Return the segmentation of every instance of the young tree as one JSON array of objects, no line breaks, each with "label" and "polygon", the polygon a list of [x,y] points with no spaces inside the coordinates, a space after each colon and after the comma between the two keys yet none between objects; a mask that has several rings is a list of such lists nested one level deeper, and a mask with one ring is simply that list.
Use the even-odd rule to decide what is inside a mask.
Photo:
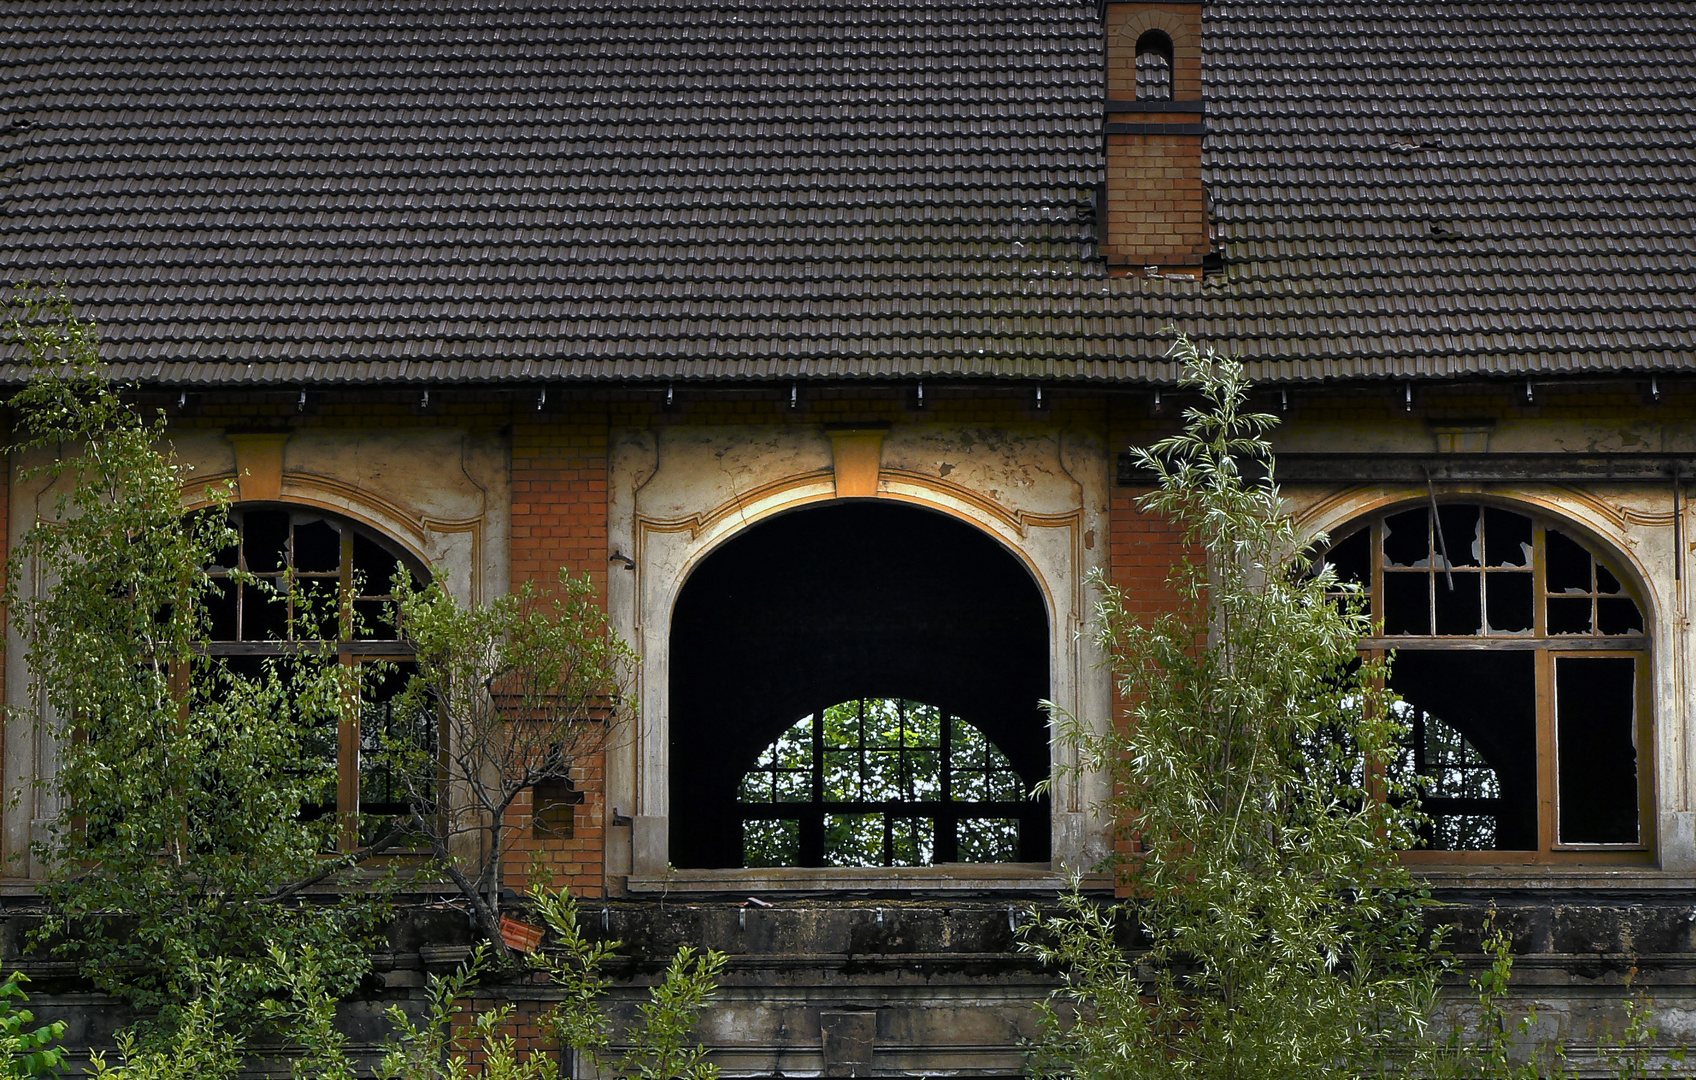
[{"label": "young tree", "polygon": [[365,937],[376,907],[368,900],[303,904],[292,887],[342,865],[329,857],[331,821],[304,821],[300,808],[315,801],[335,766],[308,753],[310,730],[343,707],[350,689],[333,658],[305,654],[270,663],[259,677],[237,678],[206,656],[205,568],[232,537],[218,500],[207,513],[184,515],[181,493],[187,470],[163,447],[163,417],[145,421],[103,376],[94,329],[75,318],[64,295],[20,290],[5,302],[3,337],[37,374],[12,400],[20,449],[41,463],[27,474],[48,480],[49,503],[41,520],[24,534],[7,570],[7,606],[27,645],[28,665],[58,762],[46,785],[61,809],[36,853],[47,868],[48,941],[98,987],[157,1015],[143,1034],[167,1042],[183,1023],[204,1023],[213,986],[221,1031],[243,1039],[261,1027],[260,1003],[283,990],[270,954],[311,949],[330,960],[320,967],[335,994],[352,990],[366,969]]},{"label": "young tree", "polygon": [[511,809],[520,796],[547,781],[573,782],[572,771],[605,749],[609,734],[632,706],[634,653],[613,633],[588,581],[561,570],[557,589],[543,593],[532,582],[482,608],[461,607],[438,583],[419,589],[403,579],[395,582],[403,639],[416,650],[416,670],[398,707],[439,717],[440,740],[436,747],[393,741],[386,751],[410,798],[414,826],[447,876],[458,886],[498,956],[512,960],[500,936],[503,884],[513,831]]},{"label": "young tree", "polygon": [[1169,577],[1173,608],[1145,623],[1129,614],[1120,592],[1104,584],[1097,634],[1110,659],[1125,712],[1104,734],[1061,714],[1061,734],[1080,749],[1081,768],[1105,769],[1115,784],[1110,806],[1122,852],[1115,869],[1132,900],[1104,909],[1073,893],[1059,915],[1035,923],[1026,946],[1065,971],[1066,985],[1044,1008],[1044,1032],[1032,1058],[1037,1076],[1153,1080],[1292,1080],[1395,1072],[1404,1066],[1432,1005],[1437,965],[1421,925],[1421,896],[1396,856],[1414,842],[1412,800],[1383,766],[1394,759],[1402,732],[1387,708],[1382,662],[1361,660],[1357,646],[1370,627],[1361,596],[1312,559],[1312,549],[1283,512],[1265,434],[1275,419],[1246,411],[1248,385],[1238,362],[1201,351],[1181,335],[1172,349],[1205,405],[1186,411],[1184,431],[1135,454],[1159,484],[1140,504],[1181,532],[1185,553]]}]

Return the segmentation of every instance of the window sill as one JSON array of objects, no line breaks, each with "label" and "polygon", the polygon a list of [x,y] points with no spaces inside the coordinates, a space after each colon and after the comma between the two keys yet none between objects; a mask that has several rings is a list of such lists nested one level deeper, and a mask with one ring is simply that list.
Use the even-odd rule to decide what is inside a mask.
[{"label": "window sill", "polygon": [[1433,866],[1416,864],[1407,866],[1415,879],[1436,889],[1525,889],[1530,890],[1621,889],[1655,891],[1696,890],[1696,876],[1688,872],[1662,870],[1653,866],[1497,865],[1482,864]]},{"label": "window sill", "polygon": [[[704,869],[678,870],[662,875],[632,875],[626,880],[630,893],[706,893],[861,890],[1020,891],[1059,892],[1067,888],[1071,879],[1067,874],[1040,863],[1015,864],[945,864],[922,867],[833,867]],[[1088,875],[1079,880],[1084,889],[1111,888],[1111,879],[1105,875]]]}]

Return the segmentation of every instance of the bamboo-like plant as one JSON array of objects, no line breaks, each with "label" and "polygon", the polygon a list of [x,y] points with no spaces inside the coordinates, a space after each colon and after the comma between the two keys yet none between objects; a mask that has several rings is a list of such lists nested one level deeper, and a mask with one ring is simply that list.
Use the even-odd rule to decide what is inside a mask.
[{"label": "bamboo-like plant", "polygon": [[1170,573],[1170,609],[1145,621],[1131,615],[1121,591],[1103,582],[1095,634],[1110,658],[1123,711],[1104,731],[1057,712],[1060,735],[1079,749],[1081,767],[1109,772],[1119,854],[1113,865],[1129,901],[1107,908],[1073,893],[1059,912],[1030,926],[1025,946],[1066,973],[1066,985],[1043,1006],[1044,1033],[1031,1055],[1035,1075],[1101,1080],[1293,1080],[1396,1072],[1407,1067],[1433,1003],[1439,965],[1422,925],[1422,898],[1397,856],[1414,842],[1412,799],[1383,768],[1396,752],[1401,728],[1386,707],[1383,663],[1360,658],[1358,644],[1370,628],[1362,596],[1320,564],[1283,509],[1266,435],[1276,418],[1247,410],[1249,385],[1238,361],[1204,352],[1180,335],[1171,350],[1203,404],[1185,412],[1183,431],[1134,453],[1157,484],[1139,503],[1181,534],[1183,554]]}]

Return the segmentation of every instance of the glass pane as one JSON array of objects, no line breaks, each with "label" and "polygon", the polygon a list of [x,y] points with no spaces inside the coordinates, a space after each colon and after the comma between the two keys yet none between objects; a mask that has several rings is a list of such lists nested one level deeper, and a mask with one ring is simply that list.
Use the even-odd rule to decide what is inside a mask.
[{"label": "glass pane", "polygon": [[1430,579],[1427,573],[1389,572],[1384,573],[1384,632],[1389,635],[1430,635]]},{"label": "glass pane", "polygon": [[748,820],[743,823],[743,863],[748,867],[799,866],[799,822],[791,819],[768,819],[764,820]]},{"label": "glass pane", "polygon": [[903,730],[903,718],[900,701],[894,699],[862,699],[860,703],[865,746],[901,746]]},{"label": "glass pane", "polygon": [[1596,590],[1599,594],[1608,595],[1617,595],[1623,592],[1623,587],[1618,579],[1610,570],[1598,563],[1595,568],[1596,580]]},{"label": "glass pane", "polygon": [[300,572],[337,572],[340,566],[341,538],[340,531],[328,522],[321,519],[314,520],[297,518],[294,526],[293,549],[293,567]]},{"label": "glass pane", "polygon": [[859,747],[862,743],[859,706],[859,701],[851,701],[832,706],[824,710],[822,717],[823,743],[828,748]]},{"label": "glass pane", "polygon": [[906,756],[907,770],[907,785],[902,798],[914,800],[934,800],[942,797],[942,756],[939,750],[917,750],[908,752]]},{"label": "glass pane", "polygon": [[1428,513],[1422,508],[1392,515],[1385,519],[1383,546],[1386,565],[1398,567],[1424,567],[1430,564],[1430,539]]},{"label": "glass pane", "polygon": [[292,593],[294,622],[290,636],[298,640],[337,640],[340,635],[339,623],[340,619],[339,605],[340,589],[339,581],[333,578],[306,578],[294,581]]},{"label": "glass pane", "polygon": [[884,865],[884,830],[883,815],[878,813],[828,814],[824,816],[824,857],[826,866],[873,866]]},{"label": "glass pane", "polygon": [[891,856],[888,866],[919,866],[928,865],[934,861],[935,822],[926,818],[895,818],[890,821],[891,843]]},{"label": "glass pane", "polygon": [[381,596],[390,594],[392,581],[399,564],[397,558],[369,538],[356,533],[353,542],[353,574],[356,590],[359,595]]},{"label": "glass pane", "polygon": [[877,750],[868,750],[864,753],[865,767],[860,786],[861,790],[860,799],[871,801],[894,801],[903,799],[901,778],[902,752],[896,748]]},{"label": "glass pane", "polygon": [[751,770],[743,775],[738,788],[738,800],[745,802],[767,802],[774,801],[773,788],[773,776],[770,772]]},{"label": "glass pane", "polygon": [[210,639],[214,641],[237,641],[237,583],[227,579],[213,579],[203,601],[207,616]]},{"label": "glass pane", "polygon": [[796,769],[810,769],[812,764],[812,719],[809,717],[792,726],[771,745],[762,760],[781,768]]},{"label": "glass pane", "polygon": [[287,585],[283,579],[262,579],[258,582],[248,582],[241,587],[241,641],[268,641],[285,640],[287,635],[288,607],[286,594],[279,592],[279,585]]},{"label": "glass pane", "polygon": [[1574,540],[1553,529],[1546,529],[1545,536],[1547,591],[1552,594],[1569,593],[1588,593],[1592,591],[1591,558],[1588,551]]},{"label": "glass pane", "polygon": [[942,711],[936,707],[913,701],[904,702],[906,730],[905,745],[911,748],[941,748]]},{"label": "glass pane", "polygon": [[1530,567],[1532,556],[1532,536],[1533,524],[1531,519],[1518,514],[1487,507],[1484,511],[1484,524],[1487,565],[1493,567]]},{"label": "glass pane", "polygon": [[1636,663],[1631,657],[1556,657],[1555,662],[1559,833],[1561,843],[1632,844],[1639,840],[1636,726]]},{"label": "glass pane", "polygon": [[1446,550],[1450,565],[1456,567],[1472,567],[1480,565],[1482,557],[1482,521],[1480,508],[1474,505],[1440,505],[1438,516],[1441,543],[1435,546],[1439,556]]},{"label": "glass pane", "polygon": [[357,600],[352,604],[354,617],[353,638],[361,640],[395,640],[399,637],[395,614],[396,605],[392,601],[372,600]]},{"label": "glass pane", "polygon": [[[1434,823],[1423,838],[1426,848],[1457,851],[1456,843],[1476,844],[1482,850],[1534,850],[1538,848],[1535,654],[1528,650],[1403,650],[1393,660],[1389,686],[1405,699],[1399,713],[1411,731],[1400,766],[1430,779],[1420,805]],[[1444,825],[1446,819],[1484,817],[1495,823],[1489,830],[1479,822]]]},{"label": "glass pane", "polygon": [[1431,825],[1432,835],[1431,849],[1456,851],[1467,850],[1491,850],[1497,847],[1497,820],[1494,816],[1461,814],[1449,814],[1434,817]]},{"label": "glass pane", "polygon": [[812,778],[810,769],[805,771],[795,770],[778,770],[774,775],[775,800],[782,802],[807,802],[812,800]]},{"label": "glass pane", "polygon": [[1534,631],[1533,575],[1527,572],[1502,571],[1486,574],[1486,588],[1488,623],[1490,631],[1496,633],[1528,633]]},{"label": "glass pane", "polygon": [[859,750],[827,750],[824,755],[824,791],[822,796],[825,801],[857,801],[862,798],[860,782],[861,774],[861,758]]},{"label": "glass pane", "polygon": [[1639,609],[1635,602],[1627,598],[1608,597],[1604,596],[1597,599],[1597,613],[1598,631],[1602,634],[1628,634],[1644,632],[1644,623]]},{"label": "glass pane", "polygon": [[1018,859],[1019,821],[1012,818],[961,819],[958,824],[958,839],[959,861],[971,863],[1013,862]]},{"label": "glass pane", "polygon": [[1453,571],[1433,574],[1433,586],[1435,602],[1436,633],[1440,635],[1476,635],[1483,631],[1483,623],[1481,601],[1481,575],[1474,571]]},{"label": "glass pane", "polygon": [[286,551],[290,533],[289,518],[287,512],[248,510],[240,513],[244,569],[261,574],[280,572],[286,568]]},{"label": "glass pane", "polygon": [[1332,547],[1325,557],[1326,563],[1333,567],[1339,580],[1363,586],[1369,585],[1371,579],[1370,556],[1370,528],[1363,528],[1358,530]]},{"label": "glass pane", "polygon": [[433,707],[413,707],[401,697],[416,669],[415,664],[382,662],[365,665],[359,726],[359,792],[362,838],[369,840],[390,830],[394,818],[410,813],[412,795],[403,777],[431,769],[438,742],[438,719]]},{"label": "glass pane", "polygon": [[1592,600],[1588,597],[1552,598],[1548,600],[1547,621],[1547,633],[1552,634],[1590,634],[1592,627]]}]

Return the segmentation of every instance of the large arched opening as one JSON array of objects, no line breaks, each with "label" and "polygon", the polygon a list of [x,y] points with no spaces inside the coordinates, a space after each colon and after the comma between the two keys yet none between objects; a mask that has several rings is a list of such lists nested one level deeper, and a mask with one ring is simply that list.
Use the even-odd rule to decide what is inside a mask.
[{"label": "large arched opening", "polygon": [[[671,862],[682,869],[762,865],[907,865],[949,861],[1046,862],[1050,847],[1048,802],[1028,795],[1050,770],[1048,732],[1039,701],[1050,696],[1049,621],[1042,594],[1027,568],[989,534],[941,513],[891,503],[847,502],[796,511],[761,522],[726,542],[701,562],[684,585],[673,613],[670,655]],[[785,834],[758,859],[748,822],[780,822]],[[776,785],[763,796],[751,793],[767,777]]]}]

